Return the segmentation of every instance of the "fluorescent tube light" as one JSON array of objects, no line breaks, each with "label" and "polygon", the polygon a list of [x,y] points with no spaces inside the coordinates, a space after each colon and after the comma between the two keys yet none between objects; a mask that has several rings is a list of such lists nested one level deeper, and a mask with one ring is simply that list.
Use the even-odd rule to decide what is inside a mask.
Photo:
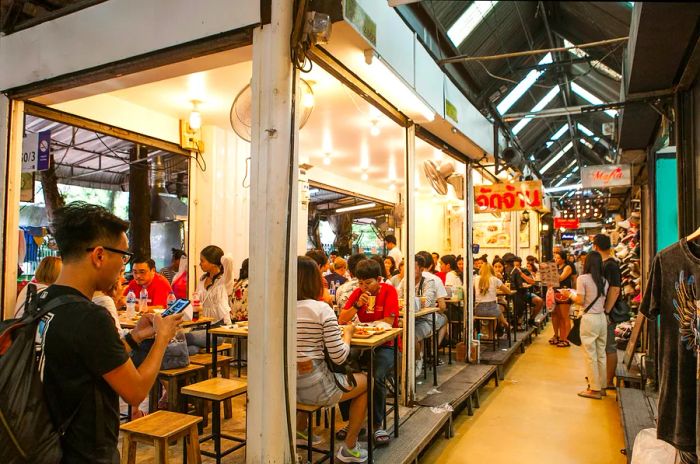
[{"label": "fluorescent tube light", "polygon": [[366,65],[370,68],[372,76],[372,81],[377,85],[377,90],[400,109],[417,122],[430,122],[434,120],[435,116],[435,112],[416,94],[414,90],[407,85],[372,49],[364,50],[364,57]]},{"label": "fluorescent tube light", "polygon": [[554,156],[540,171],[541,174],[543,174],[550,168],[567,152],[573,147],[573,143],[571,140],[567,145]]},{"label": "fluorescent tube light", "polygon": [[[501,114],[503,114],[509,110],[530,88],[539,78],[543,74],[545,70],[538,70],[536,69],[529,72],[497,106],[497,111]],[[547,53],[538,63],[540,65],[552,63],[553,59],[551,53]]]},{"label": "fluorescent tube light", "polygon": [[[529,111],[533,113],[540,111],[546,107],[557,95],[560,91],[559,86],[555,86]],[[532,118],[531,117],[527,117],[522,119],[513,127],[512,131],[514,135],[517,135],[525,126],[531,122]]]},{"label": "fluorescent tube light", "polygon": [[459,47],[466,38],[478,25],[498,2],[496,1],[474,1],[455,22],[448,30],[447,35],[455,46]]},{"label": "fluorescent tube light", "polygon": [[568,129],[568,124],[564,124],[550,139],[550,140],[555,141],[559,139]]},{"label": "fluorescent tube light", "polygon": [[[571,90],[593,105],[599,105],[606,104],[601,99],[597,97],[587,90],[585,89],[575,82],[571,82]],[[618,114],[616,110],[609,110],[603,111],[611,117],[614,117]]]},{"label": "fluorescent tube light", "polygon": [[373,202],[369,203],[346,207],[339,208],[335,210],[336,213],[340,213],[353,211],[367,209],[372,208],[376,206],[376,203]]},{"label": "fluorescent tube light", "polygon": [[567,185],[548,188],[544,189],[545,193],[552,193],[581,189],[583,184],[579,183],[577,184],[573,184]]},{"label": "fluorescent tube light", "polygon": [[590,137],[594,136],[594,133],[586,127],[580,123],[577,123],[577,125],[578,129],[588,136]]}]

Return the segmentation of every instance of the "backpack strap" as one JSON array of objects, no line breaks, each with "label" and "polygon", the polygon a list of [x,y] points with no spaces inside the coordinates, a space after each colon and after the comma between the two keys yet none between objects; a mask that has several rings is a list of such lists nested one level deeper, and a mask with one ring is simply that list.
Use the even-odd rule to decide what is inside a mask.
[{"label": "backpack strap", "polygon": [[28,322],[33,322],[43,317],[47,314],[59,307],[67,304],[76,303],[85,303],[87,298],[75,295],[62,295],[52,299],[45,303],[39,302],[37,308],[41,308],[35,313],[30,315]]}]

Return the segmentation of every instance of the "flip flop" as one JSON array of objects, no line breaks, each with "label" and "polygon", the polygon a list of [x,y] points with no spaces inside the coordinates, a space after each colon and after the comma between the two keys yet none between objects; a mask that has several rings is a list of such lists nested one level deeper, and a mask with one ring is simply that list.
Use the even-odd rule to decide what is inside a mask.
[{"label": "flip flop", "polygon": [[561,340],[555,345],[558,347],[570,347],[570,345],[569,341],[565,340]]},{"label": "flip flop", "polygon": [[559,343],[559,339],[556,335],[549,340],[549,344],[553,345],[557,345]]},{"label": "flip flop", "polygon": [[385,430],[381,429],[377,429],[374,434],[374,440],[375,446],[382,446],[386,445],[390,442],[390,438],[391,439],[389,435]]}]

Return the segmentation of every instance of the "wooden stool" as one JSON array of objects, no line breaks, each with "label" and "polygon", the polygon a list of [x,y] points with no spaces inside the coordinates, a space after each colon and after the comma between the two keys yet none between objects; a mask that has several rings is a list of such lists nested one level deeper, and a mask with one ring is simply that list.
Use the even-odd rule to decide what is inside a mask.
[{"label": "wooden stool", "polygon": [[[233,348],[232,344],[228,343],[223,343],[219,345],[216,348],[217,353],[224,353],[229,356],[232,356],[232,352]],[[203,348],[199,351],[200,354],[204,354],[208,352],[205,350],[207,349]]]},{"label": "wooden stool", "polygon": [[149,444],[155,448],[156,459],[155,463],[169,463],[168,450],[168,443],[172,440],[183,439],[183,455],[186,462],[201,464],[201,459],[197,424],[203,419],[199,417],[166,411],[159,411],[122,425],[120,429],[124,434],[122,443],[121,464],[136,464],[136,448],[138,442]]},{"label": "wooden stool", "polygon": [[[301,445],[297,444],[297,448],[306,449],[307,451],[307,462],[317,464],[329,459],[329,463],[333,464],[335,455],[335,405],[331,407],[330,441],[330,446],[329,450],[322,449],[313,447],[312,442],[312,437],[313,431],[312,427],[313,419],[312,421],[313,414],[321,411],[326,406],[320,406],[297,403],[296,406],[297,413],[303,413],[307,415],[307,445]],[[317,461],[313,462],[313,452],[322,453],[323,457]]]},{"label": "wooden stool", "polygon": [[[217,464],[221,462],[222,457],[246,445],[246,440],[221,433],[221,402],[247,392],[247,382],[243,380],[216,377],[207,380],[183,387],[181,393],[192,397],[210,401],[213,403],[212,412],[212,433],[200,439],[200,443],[212,439],[214,442],[214,453],[202,450],[201,454],[215,458]],[[238,444],[222,452],[221,447],[221,437],[238,443]]]},{"label": "wooden stool", "polygon": [[493,345],[493,351],[497,351],[498,338],[496,334],[497,325],[498,321],[498,317],[492,317],[474,316],[474,321],[479,321],[479,326],[474,328],[481,334],[481,324],[486,323],[489,327],[491,338]]},{"label": "wooden stool", "polygon": [[[212,368],[211,370],[212,359],[211,354],[204,353],[204,354],[190,355],[190,363],[203,366],[206,368],[207,378],[211,378]],[[222,377],[226,378],[230,378],[230,363],[233,358],[229,356],[217,356],[217,368],[221,370]],[[224,418],[228,419],[232,418],[232,400],[230,398],[224,401]]]},{"label": "wooden stool", "polygon": [[180,386],[195,382],[205,378],[206,374],[203,366],[195,364],[191,364],[185,367],[165,370],[161,370],[157,377],[157,381],[151,391],[149,405],[149,412],[155,412],[160,392],[160,381],[165,382],[168,393],[168,410],[184,412],[184,403],[181,402],[179,394]]}]

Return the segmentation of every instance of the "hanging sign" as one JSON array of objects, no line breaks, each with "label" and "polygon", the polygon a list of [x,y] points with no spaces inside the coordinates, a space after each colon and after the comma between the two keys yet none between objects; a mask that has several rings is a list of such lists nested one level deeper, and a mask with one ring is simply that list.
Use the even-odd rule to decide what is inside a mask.
[{"label": "hanging sign", "polygon": [[542,184],[540,180],[535,181],[530,181],[503,183],[488,185],[477,185],[474,187],[475,209],[475,213],[491,213],[534,209],[535,210],[544,210]]},{"label": "hanging sign", "polygon": [[595,166],[581,167],[582,188],[588,188],[624,187],[632,185],[631,165],[597,165]]},{"label": "hanging sign", "polygon": [[561,228],[568,229],[577,229],[580,227],[580,223],[578,219],[563,219],[555,216],[554,221],[554,228],[557,229]]},{"label": "hanging sign", "polygon": [[573,232],[566,232],[561,234],[561,239],[562,241],[567,240],[575,240],[575,238],[576,234]]},{"label": "hanging sign", "polygon": [[32,134],[28,134],[23,138],[22,153],[22,172],[26,172],[43,171],[49,169],[51,133],[52,131],[48,130]]}]

